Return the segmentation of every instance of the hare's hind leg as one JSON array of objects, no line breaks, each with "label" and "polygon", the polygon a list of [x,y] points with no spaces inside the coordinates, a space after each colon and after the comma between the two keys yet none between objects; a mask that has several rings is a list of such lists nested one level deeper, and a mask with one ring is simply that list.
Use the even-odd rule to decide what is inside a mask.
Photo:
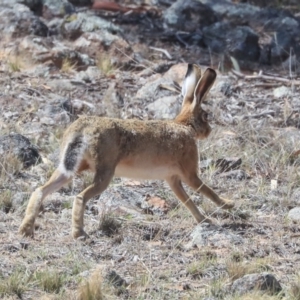
[{"label": "hare's hind leg", "polygon": [[25,236],[33,236],[34,232],[34,223],[39,211],[41,205],[46,196],[58,190],[68,182],[71,180],[72,176],[61,172],[59,169],[56,169],[52,176],[46,184],[36,189],[32,194],[28,203],[26,211],[25,216],[19,229],[20,233]]},{"label": "hare's hind leg", "polygon": [[203,194],[215,203],[215,204],[224,209],[229,209],[234,207],[234,202],[231,200],[222,198],[217,195],[213,190],[203,183],[197,175],[198,174],[191,174],[193,175],[185,176],[183,180],[183,181],[194,189],[197,193],[201,193]]},{"label": "hare's hind leg", "polygon": [[87,235],[84,230],[84,214],[85,206],[88,200],[95,196],[99,195],[106,189],[110,182],[114,174],[114,168],[97,168],[97,170],[92,184],[79,194],[77,195],[73,204],[72,217],[72,237],[77,238],[82,236],[87,238]]},{"label": "hare's hind leg", "polygon": [[198,223],[202,222],[204,221],[209,222],[211,221],[202,214],[200,212],[197,207],[192,200],[185,191],[182,185],[182,184],[181,180],[177,177],[173,177],[169,179],[166,180],[171,188],[175,194],[183,204],[187,207],[194,217]]}]

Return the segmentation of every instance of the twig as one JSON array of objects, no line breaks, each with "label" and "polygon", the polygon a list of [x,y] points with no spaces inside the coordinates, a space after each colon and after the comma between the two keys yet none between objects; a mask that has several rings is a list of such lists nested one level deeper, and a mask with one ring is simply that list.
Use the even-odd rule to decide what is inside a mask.
[{"label": "twig", "polygon": [[243,119],[256,118],[260,118],[260,117],[268,115],[273,116],[275,115],[275,111],[266,111],[258,114],[248,115],[247,115],[243,117]]},{"label": "twig", "polygon": [[181,89],[177,87],[170,86],[165,84],[160,84],[159,87],[163,89],[164,89],[177,93],[179,92],[180,94],[181,90]]},{"label": "twig", "polygon": [[[258,75],[245,75],[240,72],[236,71],[237,70],[232,69],[231,72],[240,78],[247,80],[260,79],[266,80],[270,80],[277,81],[285,83],[291,83],[291,80],[286,78],[270,76],[266,75],[263,74],[261,70]],[[299,83],[300,85],[300,82]]]},{"label": "twig", "polygon": [[165,55],[168,59],[172,60],[172,57],[167,50],[161,48],[151,47],[152,46],[148,47],[153,50],[154,50],[164,53],[162,54],[166,54]]}]

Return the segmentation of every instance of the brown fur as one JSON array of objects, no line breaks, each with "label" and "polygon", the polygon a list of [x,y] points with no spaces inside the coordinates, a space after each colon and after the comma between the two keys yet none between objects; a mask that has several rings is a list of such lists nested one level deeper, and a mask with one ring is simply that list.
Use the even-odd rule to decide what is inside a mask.
[{"label": "brown fur", "polygon": [[215,70],[207,69],[202,78],[200,68],[195,65],[189,65],[183,89],[184,97],[181,113],[172,121],[151,121],[125,120],[96,117],[81,117],[68,128],[64,135],[61,150],[61,163],[48,182],[33,192],[28,204],[25,217],[20,227],[20,234],[32,236],[35,219],[43,199],[49,194],[57,190],[72,179],[74,175],[88,169],[95,173],[93,183],[75,198],[72,215],[72,233],[74,238],[86,235],[83,228],[83,219],[85,204],[92,197],[102,193],[107,187],[113,176],[147,179],[161,179],[166,180],[175,194],[187,207],[198,222],[208,220],[200,212],[183,188],[182,182],[186,183],[196,191],[202,193],[218,205],[224,208],[230,208],[235,205],[232,201],[221,198],[200,180],[198,176],[198,155],[196,140],[206,138],[212,130],[206,120],[206,113],[201,107],[201,103],[214,82],[216,75]]}]

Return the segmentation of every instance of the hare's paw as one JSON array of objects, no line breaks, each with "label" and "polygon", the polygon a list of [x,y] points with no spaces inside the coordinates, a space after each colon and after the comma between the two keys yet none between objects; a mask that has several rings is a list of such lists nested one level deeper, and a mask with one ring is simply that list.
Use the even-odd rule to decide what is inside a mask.
[{"label": "hare's paw", "polygon": [[232,200],[221,198],[222,202],[221,207],[223,209],[230,209],[234,207],[235,205],[234,201]]},{"label": "hare's paw", "polygon": [[22,236],[33,237],[34,235],[34,222],[26,221],[24,220],[19,228],[19,232]]},{"label": "hare's paw", "polygon": [[83,229],[77,228],[73,228],[72,231],[72,235],[74,239],[79,239],[79,238],[84,240],[88,238],[89,236]]}]

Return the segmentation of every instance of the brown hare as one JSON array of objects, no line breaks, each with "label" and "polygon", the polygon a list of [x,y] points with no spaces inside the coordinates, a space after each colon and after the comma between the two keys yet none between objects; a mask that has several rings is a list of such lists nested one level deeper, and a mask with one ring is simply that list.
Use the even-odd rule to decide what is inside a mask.
[{"label": "brown hare", "polygon": [[86,204],[89,199],[102,193],[108,186],[113,176],[143,179],[151,179],[166,180],[175,194],[190,211],[198,223],[207,220],[187,194],[182,186],[182,182],[190,186],[198,193],[203,194],[222,208],[226,209],[234,207],[234,202],[220,197],[200,180],[198,176],[198,154],[196,140],[206,138],[212,132],[207,120],[207,112],[201,108],[201,104],[216,79],[216,72],[208,67],[201,78],[201,69],[197,66],[189,63],[182,90],[184,98],[181,111],[174,120],[156,120],[152,121],[126,120],[92,116],[84,116],[75,121],[66,131],[62,139],[60,164],[46,184],[36,189],[32,194],[27,207],[25,216],[19,230],[22,235],[33,236],[34,230],[34,223],[43,200],[46,196],[58,190],[72,179],[74,175],[86,170],[91,170],[94,174],[93,183],[78,195],[74,200],[72,212],[72,234],[74,238],[86,236],[84,229],[84,211]]}]

